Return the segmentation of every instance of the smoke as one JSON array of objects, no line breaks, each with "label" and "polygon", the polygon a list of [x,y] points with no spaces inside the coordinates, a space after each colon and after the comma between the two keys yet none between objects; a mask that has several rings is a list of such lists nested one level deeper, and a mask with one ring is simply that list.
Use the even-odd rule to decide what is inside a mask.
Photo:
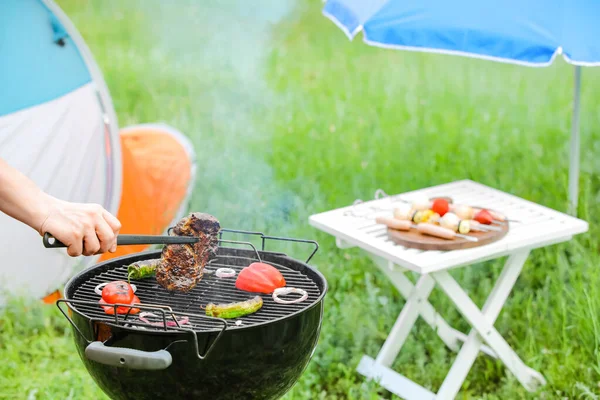
[{"label": "smoke", "polygon": [[293,210],[302,205],[300,198],[275,179],[273,167],[265,161],[270,151],[270,141],[274,132],[260,117],[283,101],[270,90],[266,82],[265,67],[270,50],[273,25],[288,17],[294,9],[294,2],[290,0],[268,1],[191,1],[177,0],[166,2],[138,2],[137,11],[143,13],[143,22],[152,24],[148,29],[152,34],[151,53],[145,56],[153,66],[155,73],[160,74],[162,83],[157,88],[152,81],[145,84],[158,94],[156,100],[162,103],[159,107],[168,107],[159,113],[163,120],[186,134],[193,142],[197,155],[197,177],[190,207],[191,211],[203,211],[215,215],[225,227],[249,230],[266,230],[272,234],[281,232]]}]

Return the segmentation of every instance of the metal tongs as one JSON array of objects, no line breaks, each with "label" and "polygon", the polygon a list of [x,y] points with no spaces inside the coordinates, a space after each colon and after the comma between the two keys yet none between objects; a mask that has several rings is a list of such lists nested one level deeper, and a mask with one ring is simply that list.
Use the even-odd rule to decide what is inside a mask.
[{"label": "metal tongs", "polygon": [[[148,235],[140,235],[122,234],[117,236],[117,245],[140,245],[163,244],[187,244],[196,243],[200,239],[199,237],[185,236]],[[45,233],[43,237],[43,243],[46,248],[63,248],[67,246],[55,238],[49,233]]]}]

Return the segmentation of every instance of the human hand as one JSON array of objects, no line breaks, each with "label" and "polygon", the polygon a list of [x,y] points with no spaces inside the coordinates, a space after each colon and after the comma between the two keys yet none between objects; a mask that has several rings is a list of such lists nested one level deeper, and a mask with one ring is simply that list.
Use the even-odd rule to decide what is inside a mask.
[{"label": "human hand", "polygon": [[67,253],[74,257],[81,255],[87,256],[109,252],[115,252],[117,247],[116,238],[121,227],[119,220],[98,204],[89,204],[73,203],[54,199],[49,207],[46,215],[38,230],[41,235],[48,233],[67,246]]}]

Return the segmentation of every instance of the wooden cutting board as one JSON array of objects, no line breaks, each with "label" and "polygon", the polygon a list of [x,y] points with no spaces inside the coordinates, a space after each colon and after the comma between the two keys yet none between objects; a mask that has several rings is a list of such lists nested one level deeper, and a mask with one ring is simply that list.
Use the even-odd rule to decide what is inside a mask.
[{"label": "wooden cutting board", "polygon": [[425,235],[414,229],[407,231],[401,231],[388,228],[387,230],[389,238],[396,243],[408,248],[414,248],[424,250],[437,250],[444,251],[464,249],[482,246],[500,240],[508,233],[509,225],[507,221],[505,225],[494,225],[503,229],[500,231],[478,232],[472,231],[467,235],[479,238],[478,242],[472,242],[463,238],[446,239]]}]

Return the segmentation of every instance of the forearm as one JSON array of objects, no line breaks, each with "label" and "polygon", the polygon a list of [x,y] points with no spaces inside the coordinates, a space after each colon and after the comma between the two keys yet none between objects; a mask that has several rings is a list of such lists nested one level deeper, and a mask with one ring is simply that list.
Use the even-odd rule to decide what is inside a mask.
[{"label": "forearm", "polygon": [[0,211],[1,211],[29,226],[39,232],[44,220],[49,214],[52,208],[59,201],[43,192],[34,182],[14,168],[7,164],[4,160],[0,159]]}]

